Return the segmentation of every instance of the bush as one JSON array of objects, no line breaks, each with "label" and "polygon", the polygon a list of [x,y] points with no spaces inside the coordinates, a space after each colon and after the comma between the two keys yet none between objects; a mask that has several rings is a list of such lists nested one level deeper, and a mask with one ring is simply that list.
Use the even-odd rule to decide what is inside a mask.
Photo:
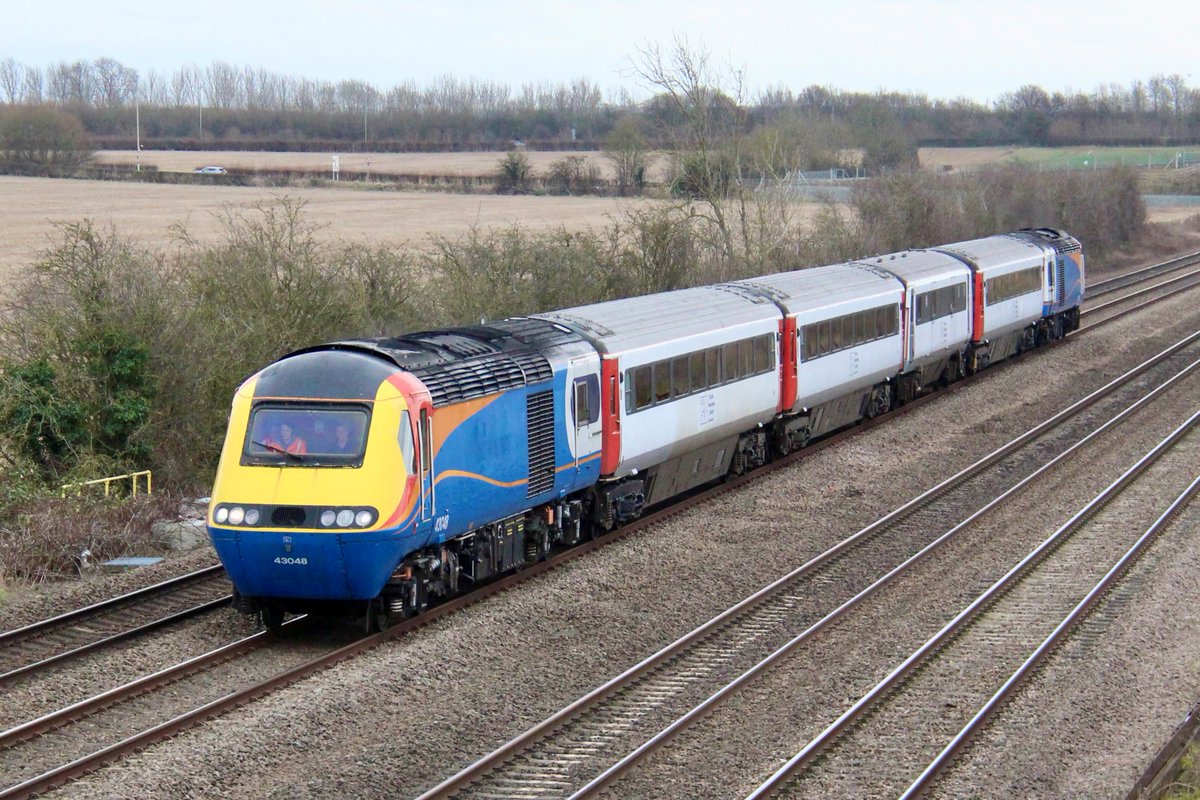
[{"label": "bush", "polygon": [[599,192],[600,170],[583,156],[569,156],[552,163],[546,181],[546,186],[551,194],[570,195],[594,194]]},{"label": "bush", "polygon": [[1098,257],[1142,234],[1145,223],[1145,208],[1140,196],[1136,174],[1128,168],[1072,171],[1035,171],[1019,165],[967,175],[937,176],[923,171],[897,172],[857,185],[852,200],[860,220],[866,252],[881,253],[972,238],[1034,225],[1064,228],[1082,242],[1087,254]]},{"label": "bush", "polygon": [[500,194],[526,194],[531,190],[533,174],[532,167],[526,155],[518,151],[509,151],[506,155],[498,164],[496,174],[496,192]]},{"label": "bush", "polygon": [[0,578],[34,583],[56,578],[77,575],[85,558],[95,563],[127,555],[159,551],[152,533],[153,522],[175,514],[178,499],[161,492],[152,496],[144,495],[119,501],[45,495],[10,509],[12,513],[0,518]]},{"label": "bush", "polygon": [[39,174],[77,167],[91,157],[92,151],[89,140],[79,119],[73,114],[47,106],[11,106],[0,112],[0,170],[22,174]]}]

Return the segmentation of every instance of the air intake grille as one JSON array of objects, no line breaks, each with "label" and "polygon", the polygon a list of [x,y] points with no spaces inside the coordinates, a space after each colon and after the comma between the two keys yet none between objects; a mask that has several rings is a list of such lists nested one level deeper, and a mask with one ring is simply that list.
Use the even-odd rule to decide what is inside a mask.
[{"label": "air intake grille", "polygon": [[555,480],[555,450],[553,396],[551,391],[532,393],[527,396],[528,452],[529,478],[527,496],[531,497],[553,489]]},{"label": "air intake grille", "polygon": [[430,392],[432,402],[435,407],[496,393],[505,390],[548,381],[552,376],[552,370],[547,360],[541,355],[524,353],[510,355],[497,353],[461,361],[434,364],[412,369],[412,373],[421,379]]},{"label": "air intake grille", "polygon": [[278,527],[293,527],[295,528],[304,527],[306,516],[306,512],[304,508],[300,507],[277,507],[272,511],[271,518],[272,524]]}]

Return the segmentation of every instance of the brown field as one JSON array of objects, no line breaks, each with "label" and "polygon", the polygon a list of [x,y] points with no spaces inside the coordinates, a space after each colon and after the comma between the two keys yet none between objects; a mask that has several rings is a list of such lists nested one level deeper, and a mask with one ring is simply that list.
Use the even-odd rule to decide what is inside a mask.
[{"label": "brown field", "polygon": [[226,208],[247,208],[286,196],[305,202],[305,218],[331,239],[370,243],[427,245],[431,236],[455,237],[474,225],[486,228],[518,224],[534,230],[564,227],[571,230],[603,227],[610,217],[653,201],[604,197],[561,197],[470,195],[313,188],[267,189],[227,186],[148,184],[0,176],[0,208],[6,209],[0,220],[0,281],[37,259],[56,239],[58,225],[88,218],[153,248],[168,249],[171,243],[171,226],[181,224],[200,241],[221,235],[218,217]]},{"label": "brown field", "polygon": [[[457,237],[473,225],[485,228],[518,224],[534,230],[564,227],[570,230],[605,227],[609,218],[654,201],[616,198],[472,195],[364,190],[360,181],[347,181],[341,187],[276,189],[215,185],[179,185],[0,177],[0,287],[18,269],[31,263],[55,240],[57,225],[88,218],[156,249],[170,248],[172,225],[182,225],[198,240],[212,239],[222,232],[216,216],[227,208],[247,208],[285,196],[299,199],[306,204],[305,218],[330,238],[370,243],[427,245],[431,236]],[[141,163],[170,171],[189,171],[207,164],[246,169],[328,169],[329,153],[193,152],[144,151]],[[371,154],[372,171],[389,174],[484,175],[493,172],[502,153]],[[969,167],[1004,160],[1010,148],[923,148],[921,158],[927,166]],[[1194,208],[1152,207],[1149,214],[1153,221],[1175,221],[1198,213]],[[340,156],[343,176],[355,176],[366,169],[366,155],[344,154]],[[528,152],[535,170],[542,170],[571,152]],[[99,162],[133,164],[134,151],[100,151]],[[580,154],[607,171],[609,162],[599,153]]]},{"label": "brown field", "polygon": [[[492,152],[435,153],[339,153],[339,167],[343,178],[360,177],[369,171],[374,175],[481,176],[494,174],[505,153]],[[168,172],[190,172],[206,165],[218,165],[229,169],[267,171],[280,170],[299,170],[329,173],[333,153],[291,153],[238,151],[212,152],[170,151],[142,151],[141,163]],[[612,164],[599,152],[552,152],[526,151],[525,155],[536,172],[546,173],[553,163],[569,156],[581,156],[600,170],[602,175],[612,177]],[[133,165],[136,161],[136,151],[102,151],[96,152],[95,161],[100,164]]]}]

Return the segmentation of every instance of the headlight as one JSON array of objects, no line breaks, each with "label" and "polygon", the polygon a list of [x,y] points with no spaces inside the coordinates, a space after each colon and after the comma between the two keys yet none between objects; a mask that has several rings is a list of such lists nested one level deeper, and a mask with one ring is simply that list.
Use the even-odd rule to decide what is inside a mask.
[{"label": "headlight", "polygon": [[350,509],[343,509],[337,512],[336,521],[338,526],[344,528],[349,527],[353,522],[355,518],[355,512]]},{"label": "headlight", "polygon": [[252,526],[257,524],[260,518],[260,511],[256,508],[251,508],[246,511],[244,520],[246,525]]},{"label": "headlight", "polygon": [[245,512],[243,508],[236,506],[229,510],[228,520],[231,525],[241,525],[245,516]]},{"label": "headlight", "polygon": [[320,514],[320,524],[324,527],[330,527],[334,525],[337,517],[336,512],[330,509],[327,509]]},{"label": "headlight", "polygon": [[359,527],[365,528],[371,525],[374,520],[374,514],[368,510],[360,510],[355,516],[354,522]]},{"label": "headlight", "polygon": [[218,524],[223,524],[227,521],[229,514],[228,508],[223,506],[217,508],[213,516],[214,522]]}]

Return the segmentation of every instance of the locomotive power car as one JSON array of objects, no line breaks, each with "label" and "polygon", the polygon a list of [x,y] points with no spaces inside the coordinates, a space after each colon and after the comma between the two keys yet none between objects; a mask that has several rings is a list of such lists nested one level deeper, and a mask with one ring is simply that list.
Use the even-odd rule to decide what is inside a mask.
[{"label": "locomotive power car", "polygon": [[237,591],[239,606],[276,628],[286,612],[348,608],[381,629],[453,594],[639,517],[645,509],[705,483],[749,470],[837,429],[880,414],[925,392],[1077,329],[1085,275],[1081,243],[1061,230],[1038,228],[834,265],[584,306],[473,326],[324,344],[290,353],[244,381],[235,394],[207,520],[209,535]]}]

